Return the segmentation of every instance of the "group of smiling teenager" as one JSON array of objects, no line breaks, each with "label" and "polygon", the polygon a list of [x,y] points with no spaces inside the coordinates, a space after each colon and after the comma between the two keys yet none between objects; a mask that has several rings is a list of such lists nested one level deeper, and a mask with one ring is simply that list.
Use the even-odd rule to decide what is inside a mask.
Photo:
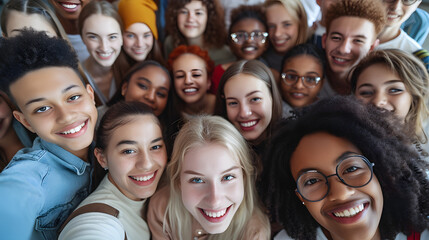
[{"label": "group of smiling teenager", "polygon": [[[306,42],[310,34],[305,9],[299,0],[280,1],[268,0],[262,5],[240,6],[231,12],[229,31],[225,29],[221,4],[217,1],[182,0],[170,2],[166,15],[168,36],[163,45],[165,61],[161,53],[155,12],[158,6],[151,0],[121,0],[113,5],[105,1],[75,2],[52,1],[55,13],[39,0],[11,0],[2,12],[2,30],[7,33],[0,43],[0,61],[1,89],[4,93],[5,131],[16,133],[1,140],[20,138],[20,144],[0,145],[18,151],[10,161],[10,151],[4,151],[8,164],[0,175],[0,227],[2,236],[8,239],[343,239],[429,239],[428,102],[429,80],[425,58],[406,49],[377,50],[387,22],[404,22],[421,1],[319,0],[323,16],[316,26],[324,25],[326,29],[320,40],[320,47]],[[89,54],[77,47],[73,34],[80,34]],[[28,131],[9,126],[12,116]],[[32,148],[26,139],[28,132],[36,134]]]}]

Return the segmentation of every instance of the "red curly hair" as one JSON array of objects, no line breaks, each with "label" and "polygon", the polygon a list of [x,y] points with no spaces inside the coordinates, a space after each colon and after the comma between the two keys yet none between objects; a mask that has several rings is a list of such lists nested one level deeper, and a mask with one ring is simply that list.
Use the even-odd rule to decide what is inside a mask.
[{"label": "red curly hair", "polygon": [[168,60],[168,66],[169,70],[172,70],[172,66],[175,60],[184,54],[193,54],[199,57],[204,60],[206,67],[207,72],[209,77],[211,76],[215,66],[214,63],[209,56],[208,52],[207,51],[200,48],[199,46],[195,45],[187,46],[189,45],[180,45],[174,49],[170,54]]}]

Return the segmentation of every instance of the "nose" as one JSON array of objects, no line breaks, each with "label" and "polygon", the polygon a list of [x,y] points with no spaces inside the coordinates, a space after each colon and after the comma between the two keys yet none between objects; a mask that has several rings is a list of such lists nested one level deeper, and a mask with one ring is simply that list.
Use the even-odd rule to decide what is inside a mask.
[{"label": "nose", "polygon": [[101,48],[104,52],[108,51],[109,45],[109,43],[107,39],[102,39],[101,42]]},{"label": "nose", "polygon": [[135,42],[135,46],[138,47],[142,47],[144,44],[143,40],[143,36],[137,36],[137,41]]},{"label": "nose", "polygon": [[303,77],[299,77],[297,81],[295,82],[293,86],[295,87],[293,88],[299,89],[303,89],[305,87],[303,82],[303,80],[304,82]]},{"label": "nose", "polygon": [[393,11],[398,9],[402,8],[402,2],[401,0],[397,0],[395,1],[394,1],[390,3],[388,3],[388,6],[389,10]]},{"label": "nose", "polygon": [[192,74],[193,73],[188,73],[185,75],[185,79],[184,81],[186,85],[191,85],[193,83]]},{"label": "nose", "polygon": [[149,170],[153,169],[153,165],[154,165],[152,160],[148,152],[144,150],[140,152],[136,161],[135,166],[137,169],[141,169],[145,171],[149,171]]},{"label": "nose", "polygon": [[239,116],[244,119],[245,119],[253,114],[252,113],[250,106],[247,105],[249,104],[244,103],[242,104],[240,104],[240,109]]},{"label": "nose", "polygon": [[279,37],[283,34],[282,33],[281,28],[276,26],[274,30],[274,36]]},{"label": "nose", "polygon": [[187,19],[186,17],[187,22],[192,22],[194,19],[195,15],[191,12],[190,11],[187,15]]},{"label": "nose", "polygon": [[346,200],[355,193],[355,188],[350,187],[344,184],[339,178],[334,176],[335,177],[330,178],[328,183],[330,187],[329,192],[326,198],[330,201],[342,201]]},{"label": "nose", "polygon": [[150,102],[150,103],[154,103],[155,99],[155,94],[156,90],[152,88],[147,91],[146,92],[144,96],[144,98]]},{"label": "nose", "polygon": [[383,93],[377,92],[379,93],[375,93],[373,98],[372,101],[373,105],[374,105],[380,108],[385,108],[387,104],[387,98]]},{"label": "nose", "polygon": [[57,119],[58,123],[63,123],[67,124],[72,123],[75,115],[73,110],[64,106],[56,106]]},{"label": "nose", "polygon": [[351,44],[349,40],[348,39],[344,39],[341,43],[339,47],[339,49],[340,53],[345,54],[347,54],[351,52]]},{"label": "nose", "polygon": [[208,187],[207,191],[206,200],[208,204],[208,206],[210,206],[214,208],[221,206],[222,200],[222,188],[219,184],[215,182],[211,182]]}]

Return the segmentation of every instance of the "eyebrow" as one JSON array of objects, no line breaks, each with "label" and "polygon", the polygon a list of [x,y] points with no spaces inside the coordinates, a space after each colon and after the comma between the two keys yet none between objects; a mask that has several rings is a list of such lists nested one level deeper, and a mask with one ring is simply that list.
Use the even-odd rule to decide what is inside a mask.
[{"label": "eyebrow", "polygon": [[[252,95],[253,94],[261,92],[262,91],[256,90],[254,91],[253,91],[245,95],[245,97],[248,97]],[[227,99],[225,100],[235,99],[237,98],[232,97],[228,97],[224,99]]]},{"label": "eyebrow", "polygon": [[[381,85],[388,85],[393,84],[399,82],[403,83],[403,81],[401,80],[390,80],[386,82]],[[360,89],[362,87],[370,87],[374,86],[370,83],[366,83],[361,85],[357,88]]]},{"label": "eyebrow", "polygon": [[[45,100],[47,99],[43,97],[39,98],[33,99],[29,101],[26,104],[25,102],[25,106],[27,106],[33,103],[38,102]],[[63,94],[72,89],[76,87],[80,87],[77,85],[71,85],[67,87],[60,92]]]},{"label": "eyebrow", "polygon": [[[363,35],[357,34],[359,35],[352,35],[352,37],[359,38],[367,39],[368,38],[364,35]],[[330,35],[336,34],[339,35],[344,36],[342,33],[338,32],[331,32]]]},{"label": "eyebrow", "polygon": [[[361,154],[354,152],[351,151],[347,151],[343,153],[336,159],[335,158],[335,163],[336,165],[343,159],[347,156],[352,155],[361,155]],[[302,169],[298,172],[297,176],[299,176],[303,173],[308,172],[306,171],[317,170],[318,172],[318,169],[314,168],[304,168],[306,169]]]},{"label": "eyebrow", "polygon": [[[203,174],[195,171],[189,170],[185,171],[184,170],[184,174],[188,174],[195,175],[203,176]],[[238,166],[234,166],[222,172],[221,175],[226,173],[237,169],[242,169]]]},{"label": "eyebrow", "polygon": [[[118,142],[116,146],[125,145],[125,144],[128,145],[136,145],[137,143],[137,141],[129,140],[123,140],[119,142]],[[162,140],[162,137],[158,137],[160,138],[157,138],[151,141],[150,143],[152,144]]]}]

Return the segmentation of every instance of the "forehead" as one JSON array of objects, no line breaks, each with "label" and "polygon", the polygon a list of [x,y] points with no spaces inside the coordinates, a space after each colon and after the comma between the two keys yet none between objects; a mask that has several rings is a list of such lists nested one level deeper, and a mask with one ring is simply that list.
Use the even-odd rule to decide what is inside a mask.
[{"label": "forehead", "polygon": [[364,37],[370,40],[375,40],[376,31],[375,33],[375,27],[373,23],[367,19],[358,17],[347,16],[343,16],[335,19],[332,21],[329,27],[329,34],[340,34],[348,37],[359,36]]},{"label": "forehead", "polygon": [[173,70],[177,71],[178,70],[191,69],[200,68],[198,69],[205,68],[205,61],[200,57],[194,54],[190,53],[185,53],[181,55],[173,62]]},{"label": "forehead", "polygon": [[30,28],[30,27],[37,31],[46,31],[48,35],[57,36],[56,32],[54,28],[45,18],[38,14],[28,14],[14,10],[10,10],[8,14],[8,19],[6,27],[8,32],[14,30],[26,28]]},{"label": "forehead", "polygon": [[389,67],[382,63],[377,63],[369,66],[362,71],[358,78],[358,83],[369,82],[375,84],[377,83],[381,84],[385,82],[385,81],[398,80],[402,80],[397,73],[397,72],[391,70]]},{"label": "forehead", "polygon": [[224,91],[225,97],[233,97],[231,96],[237,97],[242,95],[246,95],[250,93],[255,91],[259,91],[263,93],[264,94],[271,95],[267,85],[264,81],[252,75],[244,73],[240,73],[228,79],[224,87]]},{"label": "forehead", "polygon": [[138,33],[142,33],[151,32],[150,28],[144,23],[138,22],[130,25],[126,30],[128,32]]},{"label": "forehead", "polygon": [[283,4],[279,3],[275,3],[266,8],[266,13],[267,21],[269,22],[273,22],[290,21],[295,20],[294,16],[289,12]]},{"label": "forehead", "polygon": [[257,19],[255,18],[243,18],[234,23],[231,28],[231,32],[238,31],[246,31],[250,32],[251,31],[258,30],[265,31],[265,27],[264,24]]},{"label": "forehead", "polygon": [[86,31],[108,32],[113,31],[119,31],[120,33],[120,26],[118,22],[112,17],[107,16],[99,14],[93,14],[86,19],[83,26],[83,30]]},{"label": "forehead", "polygon": [[110,139],[110,142],[116,144],[116,141],[120,141],[124,139],[136,141],[138,143],[149,143],[153,140],[157,138],[162,136],[161,130],[155,118],[152,114],[133,114],[135,115],[130,115],[122,119],[123,124],[117,127],[113,132]]},{"label": "forehead", "polygon": [[73,84],[79,88],[85,88],[80,78],[76,72],[72,68],[66,67],[46,67],[44,68],[38,69],[27,73],[18,79],[10,85],[10,90],[14,98],[18,102],[18,106],[20,102],[25,102],[32,99],[39,98],[44,98],[55,97],[62,94],[63,90],[67,88]]},{"label": "forehead", "polygon": [[164,70],[157,66],[151,65],[149,65],[137,71],[132,75],[131,80],[136,80],[143,77],[146,78],[152,82],[152,84],[162,85],[168,88],[170,85],[169,77],[167,73]]},{"label": "forehead", "polygon": [[205,5],[201,2],[203,1],[195,0],[193,0],[188,3],[184,5],[184,8],[195,10],[205,10],[207,9]]},{"label": "forehead", "polygon": [[346,152],[351,152],[360,153],[359,149],[349,141],[347,139],[341,138],[325,132],[317,132],[305,136],[301,139],[291,157],[290,162],[291,171],[295,180],[297,178],[298,172],[304,169],[311,169],[324,170],[327,172],[335,171],[336,162],[339,157]]}]

